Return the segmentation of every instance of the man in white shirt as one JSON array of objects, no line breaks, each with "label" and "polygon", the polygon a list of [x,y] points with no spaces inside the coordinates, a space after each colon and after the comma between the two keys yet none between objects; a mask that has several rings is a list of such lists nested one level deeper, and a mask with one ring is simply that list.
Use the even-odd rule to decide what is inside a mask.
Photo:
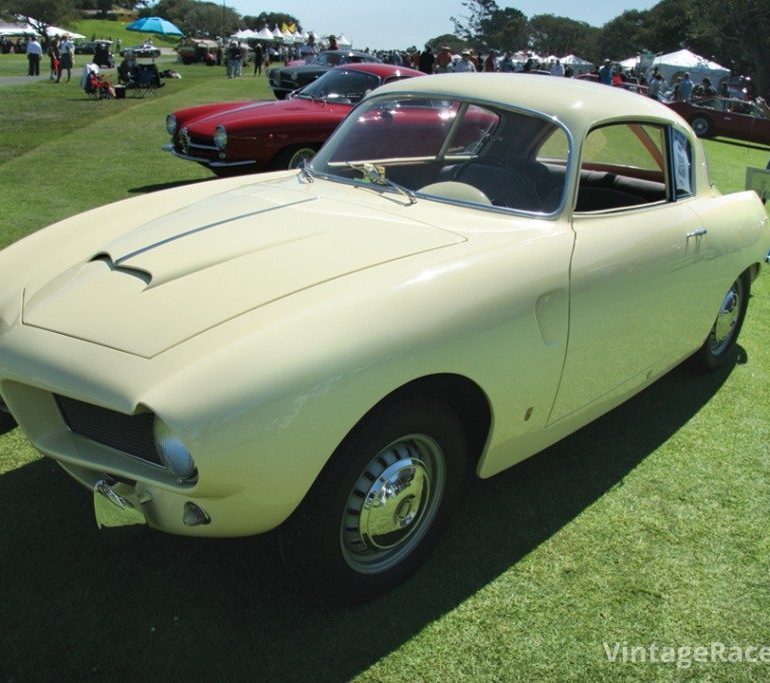
[{"label": "man in white shirt", "polygon": [[463,51],[461,55],[461,59],[454,64],[454,72],[475,72],[475,68],[474,64],[470,61],[470,53],[467,51]]},{"label": "man in white shirt", "polygon": [[563,77],[565,73],[564,67],[558,58],[551,67],[550,72],[552,76],[558,76]]},{"label": "man in white shirt", "polygon": [[32,77],[37,76],[40,74],[39,70],[42,53],[42,47],[36,36],[28,41],[26,51],[29,64],[28,69],[28,76]]}]

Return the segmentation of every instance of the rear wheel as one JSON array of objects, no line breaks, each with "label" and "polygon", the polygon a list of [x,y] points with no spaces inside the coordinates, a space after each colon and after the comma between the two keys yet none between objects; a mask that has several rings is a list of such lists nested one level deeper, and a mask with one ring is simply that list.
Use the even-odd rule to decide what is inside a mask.
[{"label": "rear wheel", "polygon": [[284,91],[274,90],[274,94],[276,98],[276,99],[281,100],[285,99],[287,95],[288,94]]},{"label": "rear wheel", "polygon": [[713,134],[713,127],[710,119],[705,116],[700,115],[690,118],[690,124],[697,136],[705,138],[711,137]]},{"label": "rear wheel", "polygon": [[414,398],[378,411],[364,419],[342,443],[320,475],[303,502],[281,531],[282,553],[287,566],[311,595],[338,603],[353,604],[372,599],[406,579],[427,557],[447,523],[450,511],[457,499],[465,467],[465,438],[456,415],[451,409],[434,401]]},{"label": "rear wheel", "polygon": [[734,348],[745,318],[750,290],[750,283],[747,275],[743,273],[733,284],[725,295],[710,333],[702,346],[692,357],[692,363],[695,369],[701,372],[709,372],[715,370],[726,362]]}]

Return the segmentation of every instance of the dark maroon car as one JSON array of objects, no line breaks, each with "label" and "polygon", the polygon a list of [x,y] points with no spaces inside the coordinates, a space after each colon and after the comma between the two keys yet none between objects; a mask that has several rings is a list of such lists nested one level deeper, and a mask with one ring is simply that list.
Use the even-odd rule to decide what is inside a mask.
[{"label": "dark maroon car", "polygon": [[422,72],[407,68],[378,63],[358,63],[333,68],[316,80],[284,100],[231,102],[203,105],[177,111],[167,115],[167,128],[172,137],[171,144],[164,148],[180,158],[200,163],[220,176],[299,167],[306,160],[311,159],[338,124],[366,94],[380,85],[400,79],[422,76]]},{"label": "dark maroon car", "polygon": [[699,137],[722,136],[770,145],[770,121],[767,110],[758,103],[735,98],[725,98],[713,97],[686,102],[671,102],[665,103],[686,119]]}]

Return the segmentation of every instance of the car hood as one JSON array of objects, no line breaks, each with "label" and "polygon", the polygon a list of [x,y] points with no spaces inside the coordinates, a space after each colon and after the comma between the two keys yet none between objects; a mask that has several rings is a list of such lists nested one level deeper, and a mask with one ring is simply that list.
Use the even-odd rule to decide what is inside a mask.
[{"label": "car hood", "polygon": [[[45,277],[28,285],[24,292],[23,323],[145,357],[152,357],[181,342],[237,316],[319,284],[396,259],[462,242],[464,237],[432,226],[339,200],[334,194],[262,181],[240,186],[201,200],[157,218],[138,223],[117,238],[98,245],[77,264],[54,277]],[[89,230],[84,218],[83,231]]]},{"label": "car hood", "polygon": [[230,131],[245,127],[252,129],[262,126],[270,127],[287,123],[294,117],[305,121],[310,115],[314,118],[325,115],[343,118],[350,110],[353,105],[330,104],[324,101],[315,101],[307,99],[293,98],[283,100],[240,103],[229,110],[219,110],[184,123],[183,126],[199,135],[213,136],[217,126],[223,125]]}]

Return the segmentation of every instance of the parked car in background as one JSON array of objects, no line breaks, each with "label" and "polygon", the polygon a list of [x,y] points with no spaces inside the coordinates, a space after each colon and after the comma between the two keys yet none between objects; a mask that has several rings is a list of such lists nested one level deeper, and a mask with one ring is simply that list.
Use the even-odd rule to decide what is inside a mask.
[{"label": "parked car in background", "polygon": [[699,137],[722,136],[770,145],[770,120],[766,109],[756,102],[733,98],[715,98],[696,99],[689,102],[668,102],[667,105],[686,119]]},{"label": "parked car in background", "polygon": [[318,54],[310,64],[303,64],[295,66],[287,66],[271,67],[267,73],[269,83],[277,99],[282,99],[294,90],[304,86],[311,82],[333,67],[347,64],[373,62],[381,62],[378,58],[368,53],[346,50],[328,50]]},{"label": "parked car in background", "polygon": [[221,63],[222,59],[221,52],[222,49],[216,41],[206,39],[188,38],[183,38],[175,49],[179,55],[179,59],[183,64],[202,63],[211,66]]},{"label": "parked car in background", "polygon": [[139,58],[156,58],[160,56],[161,52],[160,48],[150,45],[144,44],[142,45],[132,46],[120,50],[120,55],[124,57],[127,56],[133,56]]},{"label": "parked car in background", "polygon": [[299,167],[305,160],[310,160],[338,124],[365,95],[384,83],[424,75],[417,70],[376,63],[355,63],[330,69],[319,78],[285,99],[277,101],[245,101],[202,105],[174,112],[167,117],[167,129],[173,139],[166,149],[180,158],[197,162],[209,168],[218,176]]},{"label": "parked car in background", "polygon": [[[160,531],[200,537],[244,536],[276,529],[287,569],[313,596],[349,603],[370,599],[406,579],[428,555],[448,522],[468,476],[490,477],[563,438],[634,395],[686,359],[701,372],[733,362],[753,283],[770,247],[768,216],[755,191],[722,195],[711,185],[703,146],[680,116],[653,99],[572,79],[540,79],[511,73],[430,75],[387,84],[370,93],[338,127],[308,168],[188,185],[132,198],[63,220],[0,251],[0,398],[34,446],[89,490],[100,525],[143,522]],[[31,507],[49,503],[58,479],[27,491]],[[75,505],[61,509],[88,525],[92,519]],[[12,522],[35,525],[34,514]]]},{"label": "parked car in background", "polygon": [[[639,84],[636,80],[629,80],[628,81],[618,82],[613,82],[613,87],[618,87],[639,94],[647,95],[648,91],[648,86]],[[579,80],[584,80],[596,83],[600,83],[599,75],[595,73],[584,73],[574,77]]]}]

